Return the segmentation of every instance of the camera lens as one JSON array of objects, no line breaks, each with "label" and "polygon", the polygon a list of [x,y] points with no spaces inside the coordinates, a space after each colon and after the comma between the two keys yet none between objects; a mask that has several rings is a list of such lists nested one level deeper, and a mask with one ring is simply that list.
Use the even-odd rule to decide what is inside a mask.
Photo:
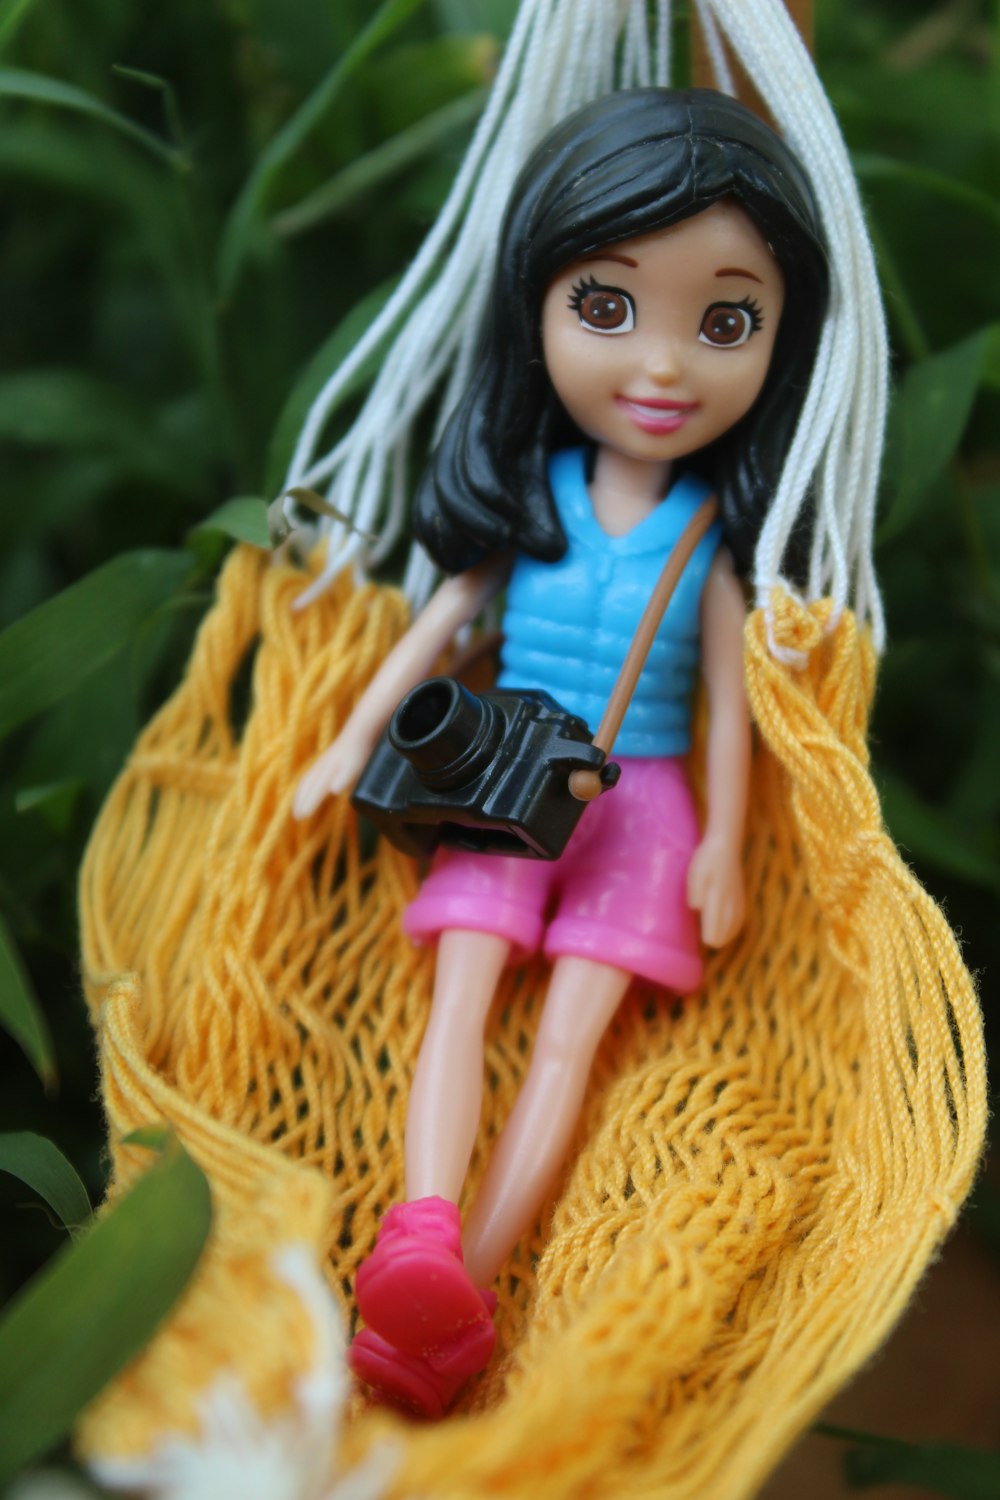
[{"label": "camera lens", "polygon": [[453,678],[438,677],[420,684],[403,699],[390,720],[388,735],[393,748],[409,761],[421,782],[428,787],[443,788],[460,786],[474,779],[490,764],[499,745],[502,731],[502,719],[492,702],[473,694]]}]

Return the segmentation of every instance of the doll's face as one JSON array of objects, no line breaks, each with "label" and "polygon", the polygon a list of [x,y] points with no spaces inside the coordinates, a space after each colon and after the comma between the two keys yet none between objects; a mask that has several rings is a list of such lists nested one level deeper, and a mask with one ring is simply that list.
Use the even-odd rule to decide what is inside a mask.
[{"label": "doll's face", "polygon": [[566,267],[548,287],[542,310],[542,340],[547,369],[555,391],[570,417],[586,436],[633,459],[662,463],[699,451],[731,428],[751,408],[766,378],[784,300],[784,276],[760,232],[736,202],[724,200],[694,217],[660,231],[613,244]]}]

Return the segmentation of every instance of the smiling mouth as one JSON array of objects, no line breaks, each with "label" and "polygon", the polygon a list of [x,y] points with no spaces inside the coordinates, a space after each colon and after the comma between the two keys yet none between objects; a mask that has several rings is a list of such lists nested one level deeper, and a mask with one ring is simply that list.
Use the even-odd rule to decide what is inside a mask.
[{"label": "smiling mouth", "polygon": [[698,403],[673,401],[661,399],[636,400],[618,394],[615,398],[616,403],[642,431],[660,435],[677,431],[698,409]]}]

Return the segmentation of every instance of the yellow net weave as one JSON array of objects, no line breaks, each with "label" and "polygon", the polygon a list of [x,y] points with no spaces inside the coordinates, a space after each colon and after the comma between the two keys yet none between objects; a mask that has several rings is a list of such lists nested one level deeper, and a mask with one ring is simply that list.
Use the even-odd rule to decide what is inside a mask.
[{"label": "yellow net weave", "polygon": [[[824,636],[827,608],[778,599],[778,638],[811,654],[799,673],[770,658],[759,614],[746,627],[747,677],[758,730],[746,864],[751,913],[740,940],[710,961],[703,992],[681,1001],[636,984],[600,1047],[573,1152],[545,1223],[522,1241],[499,1285],[498,1356],[445,1423],[421,1428],[357,1404],[347,1443],[355,1454],[390,1429],[403,1455],[393,1494],[431,1496],[659,1497],[719,1500],[751,1495],[803,1425],[886,1336],[968,1191],[983,1136],[986,1103],[980,1022],[971,983],[943,917],[900,859],[883,828],[863,742],[874,677],[873,651],[849,614]],[[302,576],[241,548],[229,560],[184,683],[144,733],[101,815],[84,865],[81,894],[86,989],[99,1041],[117,1191],[145,1169],[147,1155],[119,1142],[144,1122],[168,1120],[210,1177],[217,1212],[211,1241],[193,1286],[155,1341],[89,1411],[79,1438],[85,1456],[135,1456],[197,1426],[197,1399],[225,1369],[238,1375],[263,1421],[280,1415],[314,1353],[315,1329],[295,1293],[273,1273],[273,1251],[304,1243],[349,1317],[354,1270],[371,1248],[380,1212],[402,1196],[402,1140],[408,1087],[427,1012],[433,958],[409,947],[398,920],[417,883],[414,864],[385,845],[370,850],[343,798],[303,825],[288,815],[297,777],[332,736],[407,618],[397,593],[344,580],[305,612],[290,609]],[[475,1183],[526,1069],[545,972],[540,962],[506,978],[487,1035],[485,1107],[469,1187]],[[238,730],[238,705],[252,658],[251,710]]]}]

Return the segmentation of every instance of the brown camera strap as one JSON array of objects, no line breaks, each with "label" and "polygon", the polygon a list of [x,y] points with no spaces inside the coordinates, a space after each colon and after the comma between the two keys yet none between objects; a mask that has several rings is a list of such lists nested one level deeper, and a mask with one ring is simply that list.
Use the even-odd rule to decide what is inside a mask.
[{"label": "brown camera strap", "polygon": [[[687,524],[669,556],[641,618],[592,743],[609,757],[657,632],[686,564],[718,515],[718,500],[713,494],[705,500]],[[579,770],[572,773],[569,780],[570,791],[578,800],[591,801],[603,790],[598,771]]]}]

